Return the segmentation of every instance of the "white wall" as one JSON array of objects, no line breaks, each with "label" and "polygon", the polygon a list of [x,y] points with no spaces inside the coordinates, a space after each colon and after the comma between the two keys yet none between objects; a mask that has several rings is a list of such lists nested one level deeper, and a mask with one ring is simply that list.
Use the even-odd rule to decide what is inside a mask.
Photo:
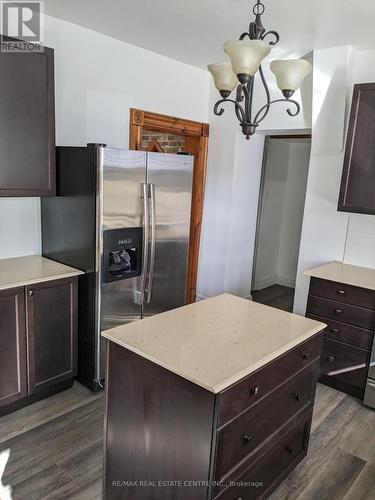
[{"label": "white wall", "polygon": [[311,145],[310,141],[303,140],[291,142],[289,148],[289,158],[285,193],[280,232],[280,241],[278,251],[277,274],[277,283],[281,285],[295,287],[297,269],[301,234],[303,219],[307,180],[310,160]]},{"label": "white wall", "polygon": [[[46,16],[45,25],[45,44],[55,49],[56,127],[56,144],[61,145],[84,145],[88,142],[103,142],[110,145],[128,147],[129,108],[134,107],[199,121],[208,121],[209,74],[205,71],[130,45],[81,27]],[[39,199],[15,199],[0,198],[0,258],[40,253],[40,210]]]},{"label": "white wall", "polygon": [[272,285],[277,284],[291,287],[295,286],[305,195],[307,178],[310,156],[310,142],[306,140],[287,139],[283,140],[269,139],[265,174],[264,191],[258,243],[257,261],[255,277],[255,289],[259,290]]},{"label": "white wall", "polygon": [[285,200],[289,161],[290,155],[290,145],[287,141],[270,139],[268,143],[267,148],[267,159],[265,167],[265,174],[259,230],[254,289],[259,290],[271,286],[277,283],[278,261],[280,242],[283,213],[283,208]]}]

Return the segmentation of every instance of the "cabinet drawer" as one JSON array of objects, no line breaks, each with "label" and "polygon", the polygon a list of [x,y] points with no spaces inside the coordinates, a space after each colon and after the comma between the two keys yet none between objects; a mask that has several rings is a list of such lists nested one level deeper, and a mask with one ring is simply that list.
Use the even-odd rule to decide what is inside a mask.
[{"label": "cabinet drawer", "polygon": [[216,472],[215,477],[218,481],[247,456],[249,457],[258,451],[263,442],[272,436],[290,419],[302,410],[312,405],[315,393],[316,380],[318,375],[319,363],[315,363],[304,370],[294,378],[287,382],[256,405],[252,407],[229,424],[219,431],[217,450]]},{"label": "cabinet drawer", "polygon": [[263,456],[248,470],[230,483],[231,486],[225,490],[217,497],[221,500],[254,500],[260,497],[264,498],[272,492],[290,470],[306,456],[311,418],[296,427],[285,436],[285,435],[275,444],[271,451]]},{"label": "cabinet drawer", "polygon": [[342,390],[357,397],[362,397],[364,390],[367,377],[369,358],[369,352],[337,341],[324,339],[320,364],[320,380],[340,390]]},{"label": "cabinet drawer", "polygon": [[227,389],[220,394],[218,425],[220,427],[233,418],[257,402],[281,384],[314,361],[320,356],[322,335],[318,334],[278,358]]},{"label": "cabinet drawer", "polygon": [[329,320],[319,316],[310,313],[306,315],[312,319],[326,323],[327,327],[324,332],[324,337],[343,342],[367,350],[371,350],[373,339],[373,332],[334,320]]},{"label": "cabinet drawer", "polygon": [[319,296],[362,307],[373,310],[375,310],[375,291],[340,283],[312,277],[310,285],[310,294]]},{"label": "cabinet drawer", "polygon": [[369,330],[374,330],[375,326],[375,312],[370,310],[347,304],[329,299],[309,295],[307,307],[307,313],[325,317],[343,322]]}]

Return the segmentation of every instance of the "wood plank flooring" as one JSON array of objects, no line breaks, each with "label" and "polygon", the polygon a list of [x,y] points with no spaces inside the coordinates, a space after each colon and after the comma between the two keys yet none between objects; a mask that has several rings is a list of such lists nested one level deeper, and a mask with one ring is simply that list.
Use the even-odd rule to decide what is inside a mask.
[{"label": "wood plank flooring", "polygon": [[[77,383],[72,389],[0,419],[0,450],[10,448],[11,455],[3,480],[4,484],[12,484],[14,500],[101,500],[102,452],[104,401],[103,393],[92,394]],[[319,384],[317,394],[309,453],[307,457],[283,483],[272,496],[271,500],[375,500],[375,411],[365,407],[356,399]]]},{"label": "wood plank flooring", "polygon": [[252,292],[252,298],[254,302],[260,303],[283,310],[290,312],[294,311],[293,310],[294,298],[295,289],[280,285],[274,285],[258,291]]}]

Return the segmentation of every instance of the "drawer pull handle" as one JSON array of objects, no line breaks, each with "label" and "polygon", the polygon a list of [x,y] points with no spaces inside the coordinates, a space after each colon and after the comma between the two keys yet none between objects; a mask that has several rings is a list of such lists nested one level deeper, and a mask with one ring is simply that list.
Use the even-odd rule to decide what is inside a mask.
[{"label": "drawer pull handle", "polygon": [[338,292],[340,295],[344,295],[345,293],[345,291],[343,290],[338,290]]},{"label": "drawer pull handle", "polygon": [[254,436],[252,435],[245,435],[243,439],[245,445],[250,443],[254,440]]},{"label": "drawer pull handle", "polygon": [[310,356],[309,355],[308,353],[303,353],[302,357],[303,357],[304,360],[308,360]]},{"label": "drawer pull handle", "polygon": [[256,387],[251,388],[250,393],[250,395],[255,396],[257,396],[259,394],[260,388],[259,386],[254,386]]},{"label": "drawer pull handle", "polygon": [[339,333],[339,329],[335,328],[333,328],[329,331],[333,334],[337,334]]},{"label": "drawer pull handle", "polygon": [[294,393],[293,396],[294,400],[297,402],[301,401],[301,395]]},{"label": "drawer pull handle", "polygon": [[286,450],[290,455],[294,455],[294,449],[292,447],[288,446],[287,446]]},{"label": "drawer pull handle", "polygon": [[328,356],[328,361],[330,362],[334,362],[335,361],[335,357],[333,355],[329,355],[331,356]]},{"label": "drawer pull handle", "polygon": [[342,314],[342,310],[340,309],[335,309],[334,313],[338,315]]}]

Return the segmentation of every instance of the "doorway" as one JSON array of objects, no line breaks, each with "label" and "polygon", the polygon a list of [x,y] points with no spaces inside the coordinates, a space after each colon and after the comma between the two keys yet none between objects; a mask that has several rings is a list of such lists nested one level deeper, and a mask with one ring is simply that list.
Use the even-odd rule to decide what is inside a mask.
[{"label": "doorway", "polygon": [[311,136],[306,134],[301,136],[266,136],[259,200],[252,283],[252,296],[254,301],[290,312],[293,310],[295,286],[301,235],[302,225],[311,148]]}]

